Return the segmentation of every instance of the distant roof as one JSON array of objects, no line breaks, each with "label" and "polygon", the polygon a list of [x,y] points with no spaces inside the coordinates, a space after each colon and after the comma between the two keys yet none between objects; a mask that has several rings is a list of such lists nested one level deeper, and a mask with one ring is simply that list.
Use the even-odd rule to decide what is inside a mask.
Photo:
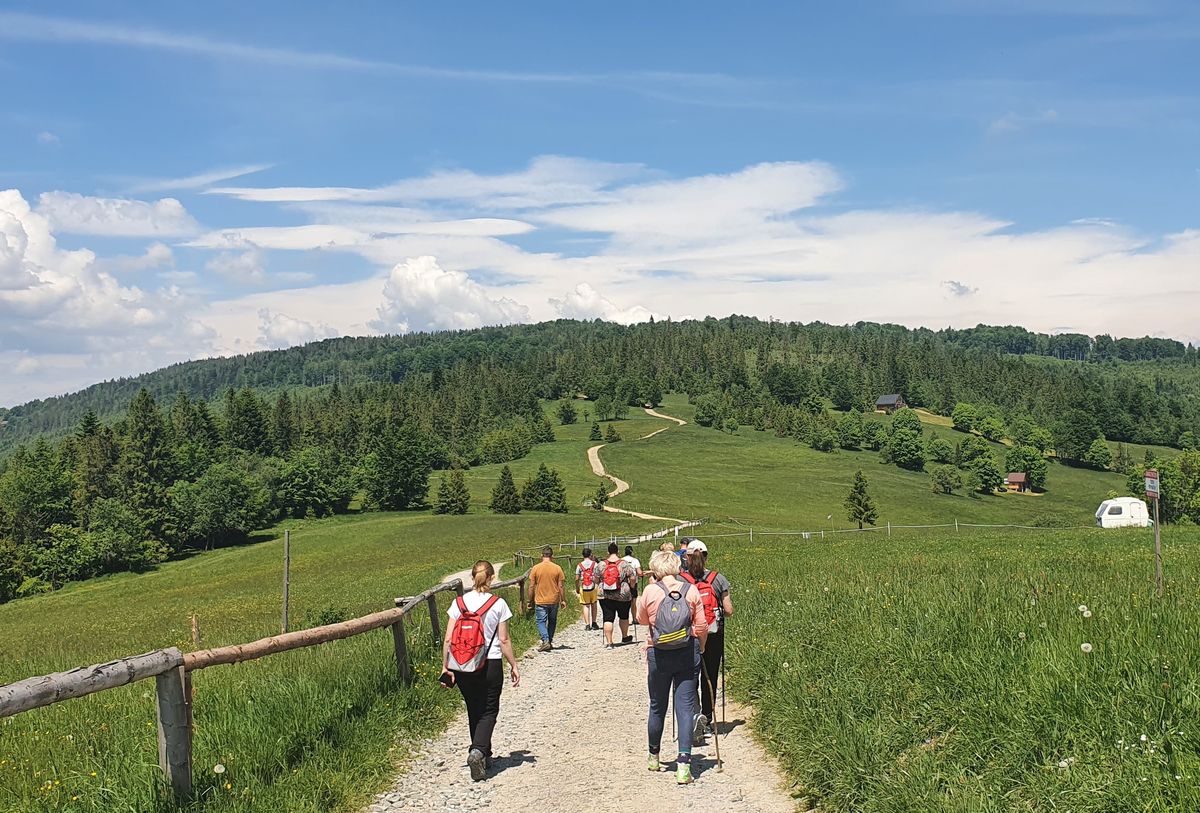
[{"label": "distant roof", "polygon": [[1025,482],[1027,478],[1027,474],[1024,472],[1010,472],[1006,478],[1006,482],[1017,483]]},{"label": "distant roof", "polygon": [[877,406],[884,405],[893,405],[897,404],[903,400],[901,394],[890,394],[886,395],[883,395],[878,398],[876,404]]}]

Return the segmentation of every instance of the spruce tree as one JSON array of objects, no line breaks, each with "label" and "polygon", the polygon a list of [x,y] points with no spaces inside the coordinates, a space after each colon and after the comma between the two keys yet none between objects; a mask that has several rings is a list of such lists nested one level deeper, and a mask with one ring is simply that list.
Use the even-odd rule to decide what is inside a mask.
[{"label": "spruce tree", "polygon": [[603,439],[603,436],[600,429],[599,424],[594,422],[591,427],[589,438],[590,441],[599,441]]},{"label": "spruce tree", "polygon": [[430,467],[427,440],[411,422],[399,427],[391,423],[363,462],[362,474],[366,503],[382,510],[401,510],[423,507],[427,502]]},{"label": "spruce tree", "polygon": [[137,516],[145,532],[154,539],[161,540],[168,515],[167,489],[174,482],[173,459],[168,443],[167,432],[163,418],[154,399],[146,389],[141,389],[131,401],[125,423],[125,436],[119,467],[126,500]]},{"label": "spruce tree", "polygon": [[448,515],[464,515],[468,512],[470,496],[466,486],[462,470],[454,469],[449,473],[449,477],[443,475],[440,482],[436,502],[434,508],[434,513]]},{"label": "spruce tree", "polygon": [[611,443],[619,442],[622,439],[615,427],[615,425],[611,423],[607,425],[604,438],[606,442]]},{"label": "spruce tree", "polygon": [[494,513],[503,514],[518,514],[521,510],[521,498],[517,491],[510,468],[506,464],[501,471],[499,480],[492,492],[489,507]]},{"label": "spruce tree", "polygon": [[599,511],[603,510],[609,499],[609,491],[604,483],[600,484],[596,493],[592,499],[591,504],[594,509]]},{"label": "spruce tree", "polygon": [[868,485],[862,471],[858,470],[855,474],[853,484],[845,502],[848,521],[857,522],[859,530],[863,528],[864,523],[874,525],[878,517],[875,505],[867,490]]},{"label": "spruce tree", "polygon": [[288,456],[296,442],[298,434],[292,404],[288,394],[286,390],[279,395],[274,407],[271,420],[270,433],[271,444],[275,454],[284,457]]},{"label": "spruce tree", "polygon": [[570,399],[564,398],[559,403],[557,409],[557,414],[561,425],[570,425],[576,423],[578,416],[574,403]]}]

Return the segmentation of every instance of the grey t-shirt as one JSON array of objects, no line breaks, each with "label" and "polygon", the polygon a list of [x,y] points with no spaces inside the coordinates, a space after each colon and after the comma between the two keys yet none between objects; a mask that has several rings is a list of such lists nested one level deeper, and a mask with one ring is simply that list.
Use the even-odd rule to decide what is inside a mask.
[{"label": "grey t-shirt", "polygon": [[605,569],[608,559],[598,562],[594,569],[594,581],[600,588],[599,598],[628,602],[632,600],[631,582],[636,581],[636,571],[630,563],[622,559],[617,562],[619,569],[619,588],[615,590],[606,590],[603,582]]},{"label": "grey t-shirt", "polygon": [[[718,632],[721,628],[723,598],[731,592],[731,586],[724,574],[718,572],[712,582],[712,588],[714,596],[716,600],[716,619],[709,627],[710,632]],[[704,577],[706,580],[712,572],[712,570],[705,570]]]}]

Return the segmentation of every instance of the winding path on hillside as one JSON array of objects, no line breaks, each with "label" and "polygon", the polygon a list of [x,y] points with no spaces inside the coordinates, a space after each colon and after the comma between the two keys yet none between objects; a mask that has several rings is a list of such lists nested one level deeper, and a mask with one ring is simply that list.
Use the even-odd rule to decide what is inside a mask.
[{"label": "winding path on hillside", "polygon": [[[461,582],[465,590],[473,589],[472,569],[473,567],[464,570],[444,576],[441,581],[444,583],[457,580]],[[499,562],[493,562],[495,576],[498,580],[501,568],[505,566],[505,562],[501,561]]]},{"label": "winding path on hillside", "polygon": [[[609,444],[603,443],[590,447],[587,451],[588,460],[594,474],[611,481],[614,485],[614,490],[608,493],[610,498],[620,495],[629,489],[629,483],[607,472],[599,454],[600,450]],[[666,521],[676,523],[682,522],[679,519],[654,515],[630,510],[617,508],[606,504],[602,509],[607,512],[624,514],[640,519]],[[649,416],[671,421],[680,426],[688,424],[685,420],[657,412],[648,407],[643,410]],[[663,427],[640,437],[638,440],[646,440],[672,427]]]},{"label": "winding path on hillside", "polygon": [[[605,813],[646,809],[661,813],[692,811],[735,813],[792,813],[797,807],[782,787],[781,773],[748,732],[746,708],[730,702],[720,747],[724,770],[717,772],[713,741],[693,749],[694,784],[677,787],[673,772],[650,773],[646,768],[646,666],[635,644],[605,650],[600,632],[584,631],[576,621],[558,634],[553,652],[527,654],[521,662],[521,685],[514,689],[506,678],[493,744],[495,764],[486,781],[472,782],[465,760],[469,739],[466,715],[461,713],[443,736],[426,741],[389,790],[376,796],[367,813],[398,813],[412,811],[487,811],[491,813]],[[669,725],[663,739],[662,760],[671,770],[676,753]]]}]

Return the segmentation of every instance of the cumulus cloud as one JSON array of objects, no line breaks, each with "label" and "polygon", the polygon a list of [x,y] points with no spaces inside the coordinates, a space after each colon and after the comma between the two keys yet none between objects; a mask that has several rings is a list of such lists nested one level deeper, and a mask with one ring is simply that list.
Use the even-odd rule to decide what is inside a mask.
[{"label": "cumulus cloud", "polygon": [[952,296],[957,297],[963,297],[971,295],[979,291],[978,287],[970,286],[962,282],[955,280],[944,280],[943,285]]},{"label": "cumulus cloud", "polygon": [[277,349],[300,345],[338,335],[338,330],[327,324],[310,322],[282,313],[273,312],[268,308],[258,309],[259,329],[258,345],[264,348]]},{"label": "cumulus cloud", "polygon": [[16,364],[26,359],[23,369],[38,381],[8,382],[0,379],[0,404],[25,395],[65,391],[70,383],[82,385],[107,377],[137,372],[204,353],[210,345],[211,333],[188,315],[194,304],[173,286],[151,291],[121,283],[96,262],[91,250],[59,250],[47,217],[33,210],[17,190],[0,191],[0,322],[0,362]]},{"label": "cumulus cloud", "polygon": [[252,284],[257,285],[265,283],[267,279],[264,254],[255,248],[241,253],[227,252],[222,252],[208,261],[205,266],[206,270],[239,284]]},{"label": "cumulus cloud", "polygon": [[447,329],[461,329],[528,321],[529,313],[526,307],[508,298],[493,299],[486,290],[463,272],[444,270],[433,256],[420,256],[396,265],[391,271],[383,290],[384,302],[377,308],[377,318],[370,324],[379,331],[401,333]]},{"label": "cumulus cloud", "polygon": [[134,273],[147,270],[160,269],[169,269],[174,267],[174,254],[171,248],[162,242],[156,242],[149,245],[141,255],[122,255],[97,259],[97,267],[117,273]]},{"label": "cumulus cloud", "polygon": [[49,146],[56,146],[60,144],[61,140],[59,136],[52,132],[47,130],[43,130],[37,134],[37,141],[41,144]]},{"label": "cumulus cloud", "polygon": [[599,319],[626,324],[630,324],[647,321],[653,318],[660,319],[664,317],[640,305],[622,308],[603,296],[589,283],[584,282],[579,284],[571,291],[560,298],[551,298],[549,301],[559,315],[564,318],[586,320]]},{"label": "cumulus cloud", "polygon": [[168,237],[190,235],[199,231],[199,225],[177,199],[165,198],[152,202],[122,198],[107,198],[88,196],[68,192],[57,191],[40,194],[37,212],[47,219],[55,231],[82,234],[129,237],[148,236]]}]

